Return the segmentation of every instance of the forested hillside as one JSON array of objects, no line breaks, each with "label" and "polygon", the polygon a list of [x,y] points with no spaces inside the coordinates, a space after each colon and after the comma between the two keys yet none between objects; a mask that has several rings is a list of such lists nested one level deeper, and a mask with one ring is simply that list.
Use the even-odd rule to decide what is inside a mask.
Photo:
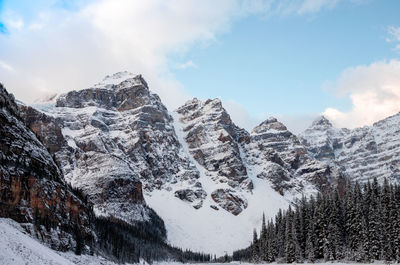
[{"label": "forested hillside", "polygon": [[400,261],[400,186],[389,184],[386,178],[383,185],[379,185],[375,178],[372,183],[368,182],[361,187],[358,182],[352,186],[348,185],[343,194],[336,191],[328,194],[320,192],[316,197],[304,198],[284,211],[280,210],[273,220],[266,221],[264,215],[259,237],[254,229],[253,242],[249,248],[233,252],[233,260],[237,260],[257,262],[269,262],[280,261],[289,263],[296,262],[323,260],[327,261],[342,260],[362,262],[369,262],[375,260]]}]

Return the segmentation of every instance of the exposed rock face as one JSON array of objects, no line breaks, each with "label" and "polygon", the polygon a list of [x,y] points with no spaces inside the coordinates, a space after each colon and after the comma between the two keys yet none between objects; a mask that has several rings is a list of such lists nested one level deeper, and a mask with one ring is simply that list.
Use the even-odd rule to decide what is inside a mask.
[{"label": "exposed rock face", "polygon": [[19,105],[20,114],[23,119],[25,123],[36,135],[48,150],[52,154],[53,154],[59,151],[64,147],[67,146],[67,142],[65,140],[60,127],[56,119],[45,114],[40,112],[32,107],[23,105]]},{"label": "exposed rock face", "polygon": [[345,137],[350,131],[347,129],[335,129],[329,120],[322,116],[314,121],[310,127],[305,130],[300,136],[301,141],[306,147],[309,152],[317,159],[323,161],[329,161],[334,160],[335,156],[335,150],[339,148],[341,144],[341,139]]},{"label": "exposed rock face", "polygon": [[[55,155],[62,168],[65,178],[72,186],[83,190],[94,204],[95,214],[107,216],[111,215],[131,223],[149,220],[149,213],[145,205],[142,188],[147,192],[157,189],[163,189],[174,190],[176,183],[186,183],[185,187],[190,190],[191,195],[184,196],[180,193],[179,198],[191,204],[196,208],[201,207],[205,195],[199,186],[195,186],[199,173],[182,151],[182,147],[176,137],[171,117],[157,95],[151,93],[142,77],[123,72],[107,77],[100,83],[91,88],[79,91],[73,91],[59,97],[54,108],[47,109],[46,115],[39,112],[35,113],[31,109],[22,107],[24,111],[24,117],[30,125],[43,139],[54,138],[59,134],[57,128],[61,128],[62,135],[61,146],[55,149]],[[47,131],[43,127],[49,124],[49,120],[55,123],[54,130]]]},{"label": "exposed rock face", "polygon": [[[89,225],[90,210],[78,197],[73,194],[63,181],[61,173],[50,154],[31,130],[26,127],[19,114],[18,108],[12,95],[8,94],[0,83],[0,213],[0,217],[11,218],[22,223],[36,223],[36,229],[30,231],[35,234],[54,248],[61,250],[67,250],[72,247],[77,232],[81,237],[89,239],[91,235]],[[53,228],[47,230],[40,226],[43,222]]]},{"label": "exposed rock face", "polygon": [[216,189],[211,195],[212,199],[217,203],[224,209],[230,212],[235,216],[240,214],[243,210],[243,209],[247,208],[248,204],[246,199],[235,192],[234,190],[230,189]]},{"label": "exposed rock face", "polygon": [[365,182],[375,177],[381,182],[385,177],[392,181],[400,182],[400,138],[397,136],[400,135],[400,114],[396,114],[372,125],[351,130],[334,128],[326,118],[322,117],[318,118],[301,136],[302,141],[307,147],[309,153],[319,160],[337,164],[341,169],[350,179]]},{"label": "exposed rock face", "polygon": [[175,197],[188,202],[196,209],[202,208],[203,200],[206,198],[207,194],[200,186],[199,189],[195,190],[191,189],[182,189],[175,191]]},{"label": "exposed rock face", "polygon": [[129,222],[133,222],[146,219],[148,215],[143,207],[144,203],[142,188],[149,197],[154,191],[161,190],[168,191],[175,197],[197,209],[215,204],[237,216],[246,208],[254,186],[254,177],[264,179],[283,195],[289,191],[293,197],[302,193],[327,188],[339,174],[336,168],[317,161],[308,155],[305,147],[283,124],[274,119],[269,119],[255,128],[251,134],[235,125],[223,107],[219,99],[202,101],[197,99],[190,100],[176,111],[173,119],[157,95],[150,92],[147,84],[142,77],[125,72],[106,77],[102,82],[84,90],[70,92],[58,98],[55,107],[46,109],[46,115],[28,107],[21,106],[25,120],[54,154],[62,169],[66,180],[73,186],[82,189],[94,203],[94,209],[97,215],[111,215]]},{"label": "exposed rock face", "polygon": [[147,84],[143,78],[139,75],[135,76],[127,72],[121,72],[107,77],[101,82],[97,84],[92,88],[70,92],[58,98],[56,105],[58,107],[81,108],[92,106],[108,109],[114,109],[121,111],[138,108],[147,105],[154,95],[149,94]]},{"label": "exposed rock face", "polygon": [[247,195],[242,191],[251,191],[253,187],[252,176],[271,182],[272,187],[283,195],[288,191],[293,197],[303,193],[309,194],[318,190],[332,189],[332,185],[337,185],[341,178],[338,168],[333,165],[320,162],[309,156],[305,147],[294,134],[287,130],[285,126],[274,118],[270,118],[254,128],[251,134],[236,126],[232,121],[218,99],[203,101],[195,99],[189,101],[177,110],[177,118],[182,125],[183,131],[183,138],[189,153],[198,164],[205,176],[212,179],[216,184],[225,183],[228,187],[215,187],[218,191],[211,191],[211,198],[222,208],[236,215],[247,207]]},{"label": "exposed rock face", "polygon": [[307,189],[311,190],[316,188],[320,190],[329,189],[340,177],[339,171],[331,165],[319,162],[308,155],[305,147],[294,134],[287,130],[285,126],[275,118],[270,118],[255,127],[250,135],[250,141],[244,145],[246,162],[257,177],[271,181],[273,188],[283,194],[287,191],[293,193],[304,192],[307,194]]},{"label": "exposed rock face", "polygon": [[197,162],[206,169],[206,174],[216,182],[225,183],[234,188],[252,189],[252,182],[247,176],[246,168],[241,158],[239,142],[246,133],[234,124],[223,107],[219,99],[209,100],[203,102],[195,98],[178,109],[179,119],[184,125],[185,139],[187,145],[190,153]]},{"label": "exposed rock face", "polygon": [[189,155],[196,161],[204,174],[204,178],[212,179],[215,183],[214,190],[210,191],[212,200],[217,203],[220,207],[236,215],[243,211],[247,206],[247,202],[246,197],[240,194],[243,192],[250,192],[253,188],[253,183],[247,175],[246,167],[241,157],[240,142],[248,141],[248,133],[234,124],[229,115],[222,106],[220,99],[208,100],[203,102],[195,98],[189,101],[177,110],[177,122],[181,123],[182,129],[184,135],[182,139],[187,147]]}]

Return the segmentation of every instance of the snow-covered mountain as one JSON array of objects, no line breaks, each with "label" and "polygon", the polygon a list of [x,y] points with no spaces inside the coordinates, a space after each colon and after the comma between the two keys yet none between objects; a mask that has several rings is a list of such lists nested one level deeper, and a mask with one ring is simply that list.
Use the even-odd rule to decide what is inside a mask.
[{"label": "snow-covered mountain", "polygon": [[[285,208],[298,197],[344,187],[345,178],[363,181],[376,177],[381,180],[385,177],[398,182],[400,167],[400,113],[369,126],[352,130],[335,128],[326,118],[320,117],[300,136],[291,133],[284,124],[272,117],[264,121],[249,132],[235,125],[219,99],[190,100],[176,110],[168,110],[157,95],[152,93],[142,76],[120,71],[89,88],[64,94],[50,101],[28,106],[21,103],[18,107],[4,88],[0,88],[0,118],[2,122],[0,133],[0,179],[2,187],[8,187],[2,198],[15,208],[10,209],[0,208],[1,216],[32,223],[37,212],[47,213],[55,222],[80,222],[83,233],[89,234],[88,217],[90,210],[70,191],[65,182],[87,195],[96,215],[121,220],[133,225],[143,222],[159,222],[160,231],[154,233],[163,236],[163,226],[149,206],[164,220],[169,242],[173,245],[219,255],[248,246],[253,228],[260,226],[262,212],[268,218],[273,217],[279,208]],[[65,239],[56,243],[68,242],[69,235],[59,230],[57,236]],[[53,237],[43,231],[44,241],[54,245]],[[66,219],[61,218],[65,212],[70,213]]]},{"label": "snow-covered mountain", "polygon": [[[279,208],[284,208],[296,198],[330,188],[341,180],[340,170],[333,164],[318,161],[308,154],[304,144],[281,123],[273,118],[264,121],[250,133],[236,126],[218,99],[202,101],[197,99],[190,100],[175,111],[168,111],[156,94],[152,93],[143,77],[126,72],[121,72],[107,77],[91,88],[75,91],[59,96],[55,103],[42,103],[32,107],[20,105],[25,121],[54,155],[60,166],[68,183],[84,191],[93,203],[97,215],[112,216],[131,223],[147,219],[149,214],[146,207],[141,206],[148,204],[164,219],[170,241],[173,245],[219,254],[246,246],[251,237],[248,231],[259,224],[262,211],[271,218]],[[232,242],[228,245],[223,245],[219,242]]]},{"label": "snow-covered mountain", "polygon": [[356,180],[361,182],[365,182],[376,177],[381,183],[385,177],[392,182],[400,182],[400,113],[375,123],[371,126],[367,126],[350,130],[345,128],[338,129],[333,126],[329,120],[322,116],[315,120],[310,127],[301,134],[302,143],[306,146],[309,153],[317,159],[332,164],[336,164],[346,176],[352,180]]}]

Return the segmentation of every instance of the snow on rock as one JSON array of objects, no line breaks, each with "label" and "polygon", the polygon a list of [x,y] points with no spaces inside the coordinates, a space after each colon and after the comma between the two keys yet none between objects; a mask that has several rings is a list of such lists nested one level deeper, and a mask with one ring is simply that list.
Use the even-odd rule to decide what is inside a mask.
[{"label": "snow on rock", "polygon": [[244,158],[249,168],[256,167],[257,177],[263,179],[270,181],[274,189],[283,195],[287,192],[292,196],[297,197],[303,194],[309,195],[314,193],[318,190],[332,189],[341,178],[339,170],[333,166],[328,164],[316,161],[313,157],[309,156],[305,147],[294,134],[287,130],[285,126],[275,118],[271,117],[254,128],[250,136],[250,140],[244,143],[243,147],[244,151]]},{"label": "snow on rock", "polygon": [[[131,222],[145,220],[148,216],[144,207],[146,203],[162,217],[166,226],[170,243],[185,248],[219,254],[248,246],[253,228],[260,226],[262,211],[271,219],[280,208],[286,208],[290,202],[304,194],[310,195],[334,182],[339,175],[338,170],[309,156],[305,147],[285,126],[274,118],[270,118],[255,128],[251,134],[235,125],[219,99],[202,101],[197,99],[190,100],[174,112],[169,112],[156,94],[151,93],[143,77],[123,72],[107,77],[100,83],[88,89],[73,91],[59,97],[55,105],[44,107],[46,118],[27,110],[25,117],[34,131],[49,144],[57,141],[61,145],[53,147],[56,159],[60,164],[66,180],[74,186],[83,190],[94,203],[94,209],[97,215],[109,215]],[[52,132],[41,127],[45,125],[54,128]],[[55,140],[60,134],[64,140]],[[219,242],[230,242],[226,246]]]},{"label": "snow on rock", "polygon": [[149,216],[146,208],[142,189],[146,192],[150,192],[155,189],[165,189],[177,191],[173,186],[180,181],[186,183],[185,188],[192,189],[193,194],[176,191],[179,197],[196,207],[200,207],[204,195],[195,179],[199,178],[199,173],[189,159],[183,155],[182,148],[175,134],[172,118],[158,96],[150,92],[144,79],[139,75],[122,72],[107,77],[100,83],[91,88],[78,91],[72,91],[58,98],[56,105],[52,108],[46,107],[44,116],[36,112],[36,119],[40,122],[32,122],[32,111],[23,111],[25,120],[40,137],[46,139],[54,139],[58,134],[58,130],[51,132],[42,127],[48,125],[50,120],[60,126],[63,140],[56,141],[60,144],[54,153],[61,166],[65,178],[72,186],[83,190],[94,203],[94,210],[96,214],[104,216],[113,216],[131,223],[138,221],[147,221]]},{"label": "snow on rock", "polygon": [[[228,186],[239,191],[251,191],[253,187],[252,181],[248,178],[245,166],[241,158],[240,152],[239,139],[244,132],[234,124],[223,107],[219,99],[209,100],[203,102],[195,98],[184,105],[177,110],[176,117],[181,124],[184,136],[182,140],[187,147],[188,155],[191,156],[202,169],[203,173],[210,178],[216,183],[224,183]],[[236,215],[247,207],[246,199],[231,189],[213,190],[211,196],[218,205]]]},{"label": "snow on rock", "polygon": [[385,177],[391,181],[400,182],[400,113],[375,123],[371,126],[367,126],[350,130],[345,128],[340,129],[333,127],[327,119],[323,117],[316,120],[306,131],[301,134],[302,141],[307,148],[310,154],[319,160],[337,164],[349,179],[365,182],[376,177],[381,183]]},{"label": "snow on rock", "polygon": [[[89,207],[73,193],[63,180],[61,172],[49,152],[22,120],[19,110],[12,95],[8,94],[0,83],[0,204],[0,217],[11,218],[22,223],[34,223],[34,227],[26,225],[26,229],[46,243],[57,249],[66,251],[74,247],[75,241],[72,231],[79,232],[84,241],[92,236],[92,232],[88,226],[90,214]],[[50,143],[49,148],[54,147]],[[42,224],[46,224],[46,229]]]}]

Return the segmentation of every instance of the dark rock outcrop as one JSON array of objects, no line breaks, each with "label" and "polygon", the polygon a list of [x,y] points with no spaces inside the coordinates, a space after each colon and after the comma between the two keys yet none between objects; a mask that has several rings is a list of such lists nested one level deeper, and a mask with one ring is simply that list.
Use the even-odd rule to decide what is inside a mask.
[{"label": "dark rock outcrop", "polygon": [[27,224],[26,229],[34,234],[54,248],[61,250],[67,250],[75,246],[70,242],[75,242],[78,237],[82,240],[91,240],[92,235],[89,224],[91,210],[84,202],[73,193],[63,180],[61,172],[55,163],[52,157],[45,147],[25,124],[19,114],[18,108],[12,95],[8,94],[4,87],[0,83],[0,216],[13,219],[21,223],[34,223],[34,229]]}]

